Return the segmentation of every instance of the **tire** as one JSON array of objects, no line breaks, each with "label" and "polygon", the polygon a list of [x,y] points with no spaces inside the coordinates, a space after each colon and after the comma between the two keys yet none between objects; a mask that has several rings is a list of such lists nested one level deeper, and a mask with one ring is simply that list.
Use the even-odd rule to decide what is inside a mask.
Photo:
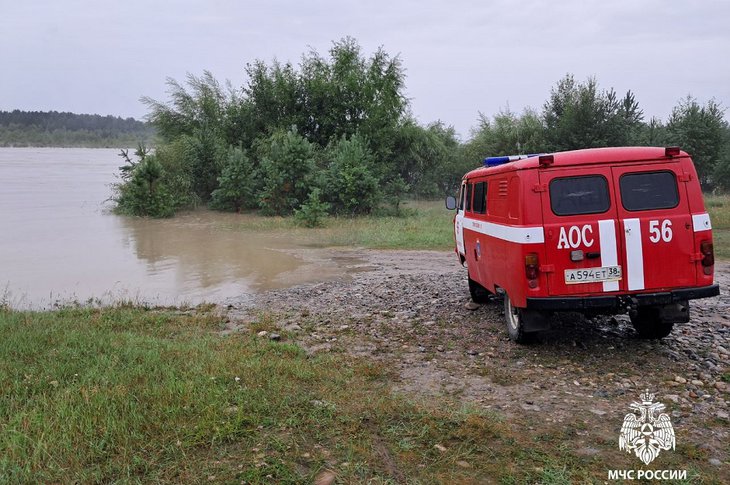
[{"label": "tire", "polygon": [[471,296],[472,301],[479,304],[488,303],[491,294],[488,290],[478,283],[469,277],[468,280],[469,291]]},{"label": "tire", "polygon": [[525,327],[523,315],[524,310],[512,306],[510,299],[507,293],[504,294],[504,307],[505,319],[510,340],[520,344],[527,343],[532,340],[533,334],[525,331]]},{"label": "tire", "polygon": [[668,336],[671,332],[673,328],[673,322],[669,322],[663,321],[660,317],[660,309],[656,307],[648,306],[638,308],[636,314],[630,316],[632,323],[640,338],[645,339],[660,339]]}]

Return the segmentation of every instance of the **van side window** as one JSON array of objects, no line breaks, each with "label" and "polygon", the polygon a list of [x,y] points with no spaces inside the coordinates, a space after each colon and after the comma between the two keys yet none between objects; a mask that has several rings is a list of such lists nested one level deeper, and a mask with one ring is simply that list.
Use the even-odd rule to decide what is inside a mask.
[{"label": "van side window", "polygon": [[463,212],[464,206],[465,186],[466,185],[462,184],[459,189],[458,204],[458,210]]},{"label": "van side window", "polygon": [[466,211],[471,211],[471,200],[472,188],[472,184],[467,184],[466,187],[466,198],[465,207]]},{"label": "van side window", "polygon": [[479,182],[474,185],[474,189],[473,212],[483,214],[486,212],[486,196],[487,182]]},{"label": "van side window", "polygon": [[667,209],[676,207],[679,203],[679,197],[676,177],[673,172],[664,171],[660,172],[628,173],[621,176],[619,182],[622,204],[627,211],[637,211],[657,209]]},{"label": "van side window", "polygon": [[587,176],[556,178],[550,181],[549,189],[552,211],[559,216],[600,213],[606,212],[610,206],[610,200],[607,180],[602,176]]}]

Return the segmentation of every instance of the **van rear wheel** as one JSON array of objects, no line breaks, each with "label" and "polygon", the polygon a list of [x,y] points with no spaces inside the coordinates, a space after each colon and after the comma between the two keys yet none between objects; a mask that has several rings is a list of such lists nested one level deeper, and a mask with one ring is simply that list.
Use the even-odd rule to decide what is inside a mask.
[{"label": "van rear wheel", "polygon": [[637,308],[636,314],[630,316],[632,323],[640,338],[645,339],[660,339],[668,336],[671,332],[673,328],[673,322],[667,322],[661,319],[661,313],[659,308],[650,306]]},{"label": "van rear wheel", "polygon": [[488,303],[490,294],[488,290],[481,285],[475,281],[474,282],[469,275],[468,280],[469,291],[471,296],[472,301],[479,304]]},{"label": "van rear wheel", "polygon": [[524,312],[526,310],[512,306],[510,299],[507,293],[504,293],[504,307],[505,319],[509,336],[512,341],[522,344],[530,341],[533,334],[525,331]]}]

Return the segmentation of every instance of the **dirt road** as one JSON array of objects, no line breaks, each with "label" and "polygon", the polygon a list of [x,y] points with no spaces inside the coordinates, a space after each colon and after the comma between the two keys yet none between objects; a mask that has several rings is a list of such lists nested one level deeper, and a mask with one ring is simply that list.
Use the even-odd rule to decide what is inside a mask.
[{"label": "dirt road", "polygon": [[328,257],[341,258],[353,267],[350,279],[267,292],[248,302],[228,306],[229,331],[243,331],[263,312],[273,312],[283,338],[293,340],[313,352],[343,352],[380,362],[391,371],[395,388],[414,398],[437,399],[491,409],[535,433],[555,425],[571,430],[567,439],[578,454],[617,453],[618,434],[628,407],[647,388],[665,405],[675,427],[679,451],[727,474],[728,469],[730,366],[730,264],[719,264],[716,269],[722,292],[720,297],[692,302],[691,323],[676,325],[671,336],[657,342],[638,339],[627,317],[604,317],[588,320],[576,314],[565,314],[553,320],[553,328],[529,346],[517,345],[508,340],[499,300],[469,311],[465,306],[469,301],[465,272],[451,252],[331,250]]}]

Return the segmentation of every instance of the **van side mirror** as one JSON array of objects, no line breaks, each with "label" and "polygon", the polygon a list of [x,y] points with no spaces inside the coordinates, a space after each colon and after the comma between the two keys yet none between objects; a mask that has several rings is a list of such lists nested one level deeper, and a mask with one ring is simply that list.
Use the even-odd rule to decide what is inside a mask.
[{"label": "van side mirror", "polygon": [[448,210],[452,210],[456,209],[456,201],[455,197],[451,196],[447,196],[445,201],[446,207]]}]

